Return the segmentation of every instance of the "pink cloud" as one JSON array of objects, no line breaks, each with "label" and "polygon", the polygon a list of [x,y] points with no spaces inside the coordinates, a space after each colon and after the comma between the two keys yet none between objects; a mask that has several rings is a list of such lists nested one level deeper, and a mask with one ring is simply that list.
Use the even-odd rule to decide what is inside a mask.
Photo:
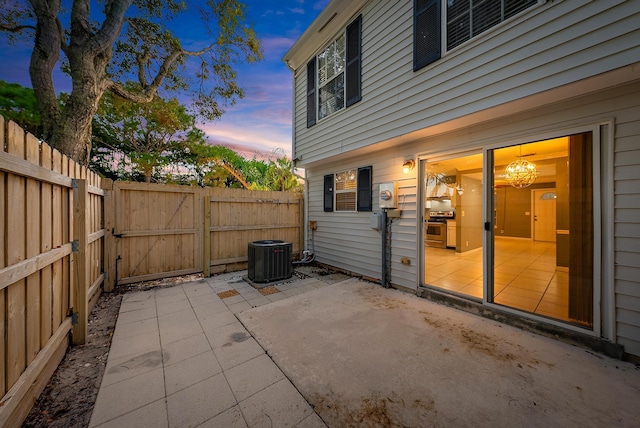
[{"label": "pink cloud", "polygon": [[214,124],[207,124],[199,126],[208,136],[211,143],[224,145],[229,147],[234,146],[238,146],[261,153],[269,153],[275,150],[282,151],[290,158],[291,152],[291,135],[290,128],[273,126],[259,122],[254,126],[250,126],[234,121],[230,123],[218,122]]}]

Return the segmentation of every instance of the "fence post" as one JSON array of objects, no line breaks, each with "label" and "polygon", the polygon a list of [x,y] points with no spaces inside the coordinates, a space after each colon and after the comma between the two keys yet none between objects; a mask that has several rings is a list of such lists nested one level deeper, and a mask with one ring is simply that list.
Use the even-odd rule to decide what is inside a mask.
[{"label": "fence post", "polygon": [[85,343],[87,334],[88,311],[87,290],[88,286],[86,261],[87,261],[86,253],[88,246],[87,211],[88,188],[86,179],[73,179],[73,237],[74,271],[70,272],[70,275],[75,276],[73,299],[72,303],[73,307],[73,333],[72,337],[73,343],[77,345]]},{"label": "fence post", "polygon": [[204,202],[203,204],[204,208],[203,223],[203,276],[206,278],[211,276],[211,256],[210,239],[211,231],[210,233],[211,217],[211,199],[208,194],[203,197]]},{"label": "fence post", "polygon": [[105,292],[113,292],[116,280],[115,275],[116,243],[113,235],[113,231],[115,227],[115,197],[113,189],[113,180],[104,178],[101,182],[102,189],[106,191],[103,201],[104,235],[104,249],[103,247],[105,279],[103,288]]}]

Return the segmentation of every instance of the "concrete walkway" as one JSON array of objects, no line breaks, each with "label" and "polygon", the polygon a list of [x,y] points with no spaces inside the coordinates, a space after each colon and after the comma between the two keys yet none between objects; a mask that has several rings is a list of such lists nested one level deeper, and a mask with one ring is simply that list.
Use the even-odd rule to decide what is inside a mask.
[{"label": "concrete walkway", "polygon": [[640,367],[422,299],[407,293],[353,279],[328,285],[328,278],[296,279],[257,291],[242,280],[242,272],[124,296],[106,368],[90,423],[91,427],[299,427],[419,426],[530,427],[640,427]]},{"label": "concrete walkway", "polygon": [[323,423],[296,389],[236,318],[235,314],[247,309],[278,301],[328,284],[314,279],[297,279],[264,289],[262,293],[245,283],[239,273],[234,273],[168,288],[128,294],[123,299],[104,375],[89,427],[285,427],[325,427]]}]

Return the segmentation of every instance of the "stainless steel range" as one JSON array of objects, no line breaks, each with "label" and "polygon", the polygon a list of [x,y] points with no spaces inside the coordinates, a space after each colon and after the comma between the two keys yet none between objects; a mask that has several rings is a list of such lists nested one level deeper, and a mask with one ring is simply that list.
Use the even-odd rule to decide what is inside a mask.
[{"label": "stainless steel range", "polygon": [[441,248],[446,248],[447,238],[447,227],[446,220],[455,218],[455,213],[452,209],[451,211],[429,211],[425,226],[425,246]]}]

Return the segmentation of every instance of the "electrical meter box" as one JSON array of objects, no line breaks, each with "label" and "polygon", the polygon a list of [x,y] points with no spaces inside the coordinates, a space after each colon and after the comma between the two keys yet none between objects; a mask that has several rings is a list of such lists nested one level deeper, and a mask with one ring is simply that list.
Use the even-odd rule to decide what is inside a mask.
[{"label": "electrical meter box", "polygon": [[379,205],[381,209],[393,209],[397,208],[397,182],[388,182],[386,183],[380,183],[379,188]]},{"label": "electrical meter box", "polygon": [[382,213],[373,213],[369,218],[369,224],[370,228],[374,230],[379,231],[382,229]]}]

